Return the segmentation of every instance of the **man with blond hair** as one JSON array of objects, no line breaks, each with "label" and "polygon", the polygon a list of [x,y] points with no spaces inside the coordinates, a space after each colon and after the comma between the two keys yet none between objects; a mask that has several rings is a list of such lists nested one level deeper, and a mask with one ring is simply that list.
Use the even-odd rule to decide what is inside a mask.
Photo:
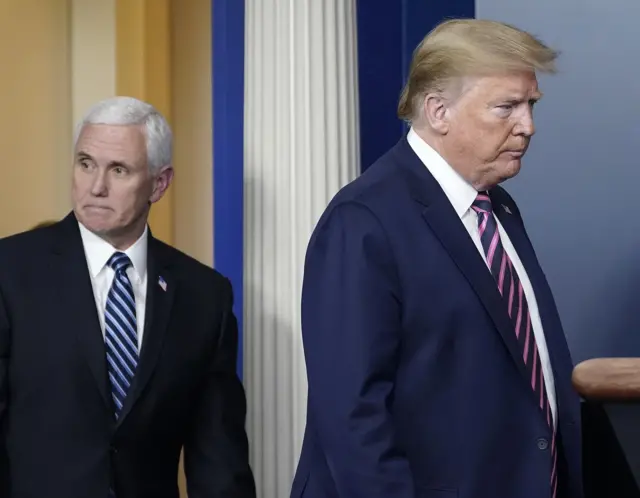
[{"label": "man with blond hair", "polygon": [[535,73],[553,73],[557,53],[526,32],[498,22],[475,20],[448,20],[437,27],[417,46],[399,106],[399,116],[411,124],[410,132],[356,180],[337,193],[320,220],[308,246],[302,300],[302,327],[309,384],[307,428],[291,497],[328,498],[582,498],[579,400],[571,385],[572,362],[554,300],[514,201],[499,184],[517,174],[534,132],[533,107],[541,97]]}]

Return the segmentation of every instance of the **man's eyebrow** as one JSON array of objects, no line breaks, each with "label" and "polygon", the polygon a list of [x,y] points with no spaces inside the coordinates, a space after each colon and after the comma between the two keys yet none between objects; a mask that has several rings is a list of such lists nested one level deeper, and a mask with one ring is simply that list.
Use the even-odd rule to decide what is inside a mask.
[{"label": "man's eyebrow", "polygon": [[[108,164],[109,167],[120,167],[128,169],[131,169],[131,165],[125,162],[115,160],[117,161],[110,161]],[[82,160],[86,159],[90,160],[94,160],[92,156],[86,152],[82,151],[79,151],[76,155],[78,160]]]},{"label": "man's eyebrow", "polygon": [[121,161],[110,161],[109,163],[109,167],[122,167],[127,169],[131,169],[131,165],[128,164],[128,163]]},{"label": "man's eyebrow", "polygon": [[93,159],[91,155],[83,151],[79,151],[76,155],[78,159]]},{"label": "man's eyebrow", "polygon": [[528,98],[520,96],[512,96],[499,100],[502,102],[511,105],[515,105],[520,104],[526,102],[538,102],[542,97],[542,93],[536,93]]}]

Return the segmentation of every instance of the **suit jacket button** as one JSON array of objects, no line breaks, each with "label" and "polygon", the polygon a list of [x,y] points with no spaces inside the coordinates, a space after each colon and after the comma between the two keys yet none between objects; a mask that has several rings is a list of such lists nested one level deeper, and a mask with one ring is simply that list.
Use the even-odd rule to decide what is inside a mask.
[{"label": "suit jacket button", "polygon": [[537,441],[537,445],[540,450],[546,450],[548,447],[548,440],[544,438],[539,438]]},{"label": "suit jacket button", "polygon": [[116,453],[117,455],[117,449],[113,446],[110,447],[110,452],[115,455]]}]

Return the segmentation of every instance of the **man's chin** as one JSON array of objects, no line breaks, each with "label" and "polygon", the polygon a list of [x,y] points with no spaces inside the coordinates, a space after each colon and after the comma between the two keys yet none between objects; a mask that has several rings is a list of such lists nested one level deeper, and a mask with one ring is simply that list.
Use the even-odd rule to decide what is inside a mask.
[{"label": "man's chin", "polygon": [[86,229],[95,234],[99,236],[103,236],[109,234],[114,228],[112,223],[102,217],[89,215],[83,212],[81,216],[77,216],[78,220]]},{"label": "man's chin", "polygon": [[106,226],[93,224],[84,224],[85,228],[94,234],[102,238],[107,238],[113,232],[112,228]]},{"label": "man's chin", "polygon": [[518,159],[513,159],[508,162],[505,166],[501,172],[501,177],[499,183],[501,183],[516,176],[520,172],[521,168],[521,158],[516,158]]}]

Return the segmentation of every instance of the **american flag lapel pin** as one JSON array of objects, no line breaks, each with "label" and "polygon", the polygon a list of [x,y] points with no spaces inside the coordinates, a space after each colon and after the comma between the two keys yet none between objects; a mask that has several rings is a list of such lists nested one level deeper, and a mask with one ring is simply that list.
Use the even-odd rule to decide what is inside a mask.
[{"label": "american flag lapel pin", "polygon": [[505,212],[509,214],[513,214],[512,213],[509,207],[503,204],[502,206]]},{"label": "american flag lapel pin", "polygon": [[161,276],[159,276],[158,280],[158,284],[161,288],[162,290],[166,292],[167,288],[167,284],[163,277]]}]

